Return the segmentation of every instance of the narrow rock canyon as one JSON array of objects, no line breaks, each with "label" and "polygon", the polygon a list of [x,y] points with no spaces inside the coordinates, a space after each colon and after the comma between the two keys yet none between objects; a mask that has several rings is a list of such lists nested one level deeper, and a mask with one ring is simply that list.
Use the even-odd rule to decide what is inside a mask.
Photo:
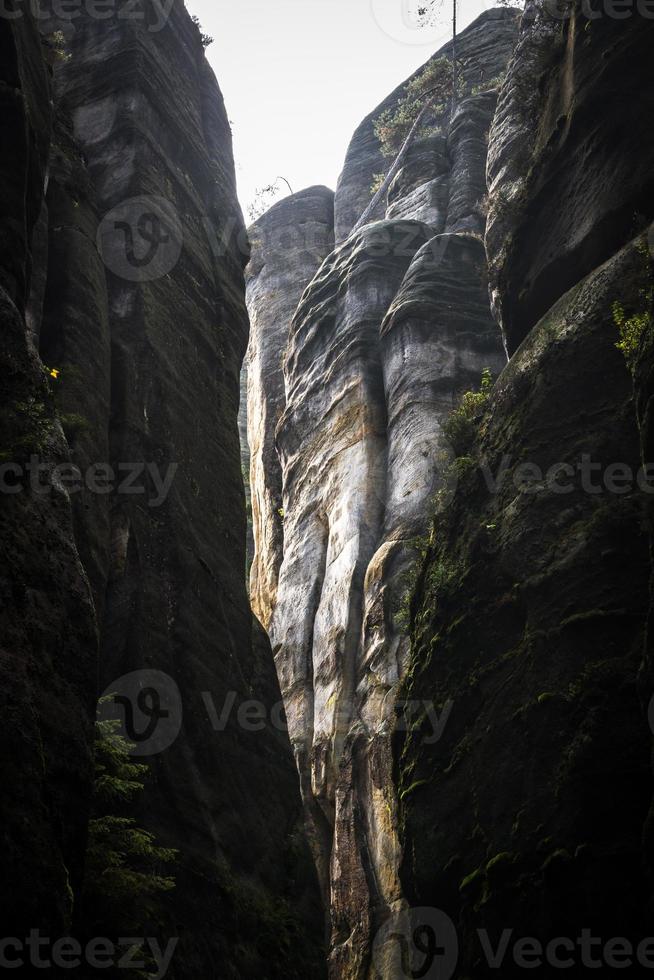
[{"label": "narrow rock canyon", "polygon": [[[40,977],[34,958],[16,959],[30,935],[123,945],[146,943],[152,954],[134,969],[88,959],[76,975],[183,980],[478,980],[524,976],[527,942],[541,949],[540,976],[557,975],[563,942],[576,978],[632,950],[629,975],[645,976],[653,908],[652,751],[654,676],[651,653],[654,347],[654,91],[650,80],[654,22],[642,5],[617,18],[599,2],[536,0],[486,10],[370,112],[353,134],[335,191],[319,184],[285,196],[246,228],[238,201],[229,112],[205,53],[209,40],[183,3],[138,2],[138,17],[99,19],[87,3],[72,20],[56,4],[0,15],[0,354],[2,385],[0,412],[0,708],[3,720],[0,968]],[[360,222],[393,158],[383,154],[379,120],[392,118],[423,76],[443,63],[454,68],[452,97],[431,106],[376,209]],[[595,959],[584,945],[586,933],[603,938]]]}]

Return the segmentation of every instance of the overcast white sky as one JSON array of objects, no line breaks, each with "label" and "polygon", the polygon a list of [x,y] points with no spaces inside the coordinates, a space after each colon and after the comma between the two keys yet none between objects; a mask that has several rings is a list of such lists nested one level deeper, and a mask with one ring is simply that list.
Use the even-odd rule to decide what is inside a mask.
[{"label": "overcast white sky", "polygon": [[[451,28],[451,0],[444,0],[435,25],[418,30],[414,12],[422,0],[186,0],[188,10],[199,17],[204,31],[216,39],[206,52],[222,89],[234,134],[239,195],[245,214],[257,188],[273,182],[278,175],[287,178],[294,192],[315,183],[335,187],[354,128],[381,100],[449,39]],[[494,6],[493,0],[459,0],[459,25],[462,29],[484,10]]]}]

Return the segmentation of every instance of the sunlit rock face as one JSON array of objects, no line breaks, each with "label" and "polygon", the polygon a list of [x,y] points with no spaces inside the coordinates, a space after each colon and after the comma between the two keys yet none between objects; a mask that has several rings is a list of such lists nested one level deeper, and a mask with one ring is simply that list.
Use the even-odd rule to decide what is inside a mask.
[{"label": "sunlit rock face", "polygon": [[245,572],[246,582],[249,582],[251,564],[254,556],[254,539],[252,527],[252,507],[250,483],[250,455],[247,432],[247,385],[248,375],[247,364],[244,360],[240,375],[239,396],[238,427],[241,456],[241,471],[245,492],[247,525],[246,538],[246,557]]},{"label": "sunlit rock face", "polygon": [[333,192],[324,187],[311,187],[280,202],[248,229],[252,254],[246,273],[247,302],[250,319],[250,339],[246,356],[248,441],[250,456],[250,486],[255,548],[250,578],[252,608],[264,626],[268,627],[276,598],[278,577],[283,551],[283,502],[281,469],[275,443],[275,430],[285,404],[283,361],[290,323],[303,290],[333,247]]},{"label": "sunlit rock face", "polygon": [[[459,976],[483,978],[495,975],[482,953],[477,930],[534,937],[544,945],[555,937],[578,937],[585,927],[595,935],[628,937],[635,946],[651,932],[652,777],[651,772],[651,573],[651,492],[644,492],[637,479],[642,460],[652,461],[652,246],[654,142],[638,121],[652,115],[651,58],[654,22],[636,15],[618,21],[572,3],[569,17],[553,19],[540,4],[529,3],[499,102],[489,146],[490,219],[487,240],[494,304],[511,358],[495,385],[488,414],[471,452],[472,462],[439,522],[439,535],[429,548],[413,611],[412,656],[405,696],[453,706],[441,740],[430,744],[428,728],[419,726],[397,745],[405,894],[414,906],[441,908],[459,929]],[[616,309],[645,318],[642,336],[631,352],[632,375],[618,344]],[[499,972],[512,978],[521,972],[508,957]]]},{"label": "sunlit rock face", "polygon": [[483,248],[477,238],[456,234],[431,237],[429,228],[420,222],[396,221],[368,225],[331,254],[303,297],[292,324],[286,366],[287,402],[277,433],[284,481],[284,554],[270,631],[323,887],[330,898],[333,934],[332,975],[364,977],[371,933],[383,910],[401,903],[395,830],[396,810],[390,746],[397,686],[406,669],[408,648],[402,625],[402,605],[414,538],[426,530],[449,453],[442,427],[458,393],[477,384],[484,366],[497,373],[505,361],[487,303]]},{"label": "sunlit rock face", "polygon": [[[396,977],[396,966],[373,951],[374,936],[392,911],[403,908],[391,737],[402,711],[396,696],[408,662],[405,601],[417,538],[428,530],[452,455],[442,427],[461,393],[478,386],[484,367],[497,376],[506,360],[489,305],[484,249],[486,141],[495,106],[498,76],[506,65],[517,29],[515,13],[503,11],[486,15],[461,36],[469,71],[467,91],[451,119],[448,111],[439,121],[442,130],[416,142],[390,190],[386,216],[346,236],[369,200],[373,175],[388,166],[377,149],[371,121],[402,92],[401,88],[371,114],[354,137],[336,196],[337,244],[312,278],[299,282],[291,262],[275,275],[275,287],[300,299],[292,317],[269,314],[254,290],[266,272],[267,254],[253,247],[258,264],[249,270],[248,304],[255,327],[251,344],[248,412],[268,403],[276,407],[275,437],[268,437],[267,474],[280,473],[273,497],[252,460],[253,509],[269,515],[263,527],[255,521],[256,558],[251,581],[252,599],[270,634],[300,777],[308,830],[331,923],[330,975],[334,978]],[[263,349],[267,338],[266,363],[284,369],[267,383],[265,370],[252,373],[252,351]],[[247,421],[251,448],[258,439],[261,411]],[[279,221],[274,209],[262,220]]]},{"label": "sunlit rock face", "polygon": [[[158,670],[178,694],[171,721],[179,727],[168,748],[143,756],[151,769],[133,816],[163,845],[178,850],[175,889],[166,895],[160,918],[163,935],[180,937],[170,977],[320,977],[324,971],[323,918],[315,872],[302,830],[302,807],[289,740],[273,713],[281,698],[270,646],[248,605],[245,578],[245,511],[238,437],[239,372],[247,340],[244,276],[248,245],[236,196],[230,127],[221,94],[204,54],[201,35],[182,3],[174,2],[164,22],[153,26],[154,3],[134,18],[94,18],[86,7],[70,20],[46,22],[43,43],[26,9],[15,19],[0,18],[1,175],[0,300],[3,381],[0,420],[3,456],[22,464],[34,453],[45,464],[42,492],[27,489],[2,499],[0,534],[3,552],[0,678],[4,732],[0,899],[5,935],[24,937],[34,928],[53,938],[76,933],[93,774],[92,751],[96,699],[133,672]],[[55,463],[72,460],[85,474],[90,465],[153,466],[168,482],[162,495],[152,486],[73,494],[52,473]],[[241,724],[238,710],[253,699],[266,716],[258,731]],[[61,28],[65,57],[55,57],[51,35]]]}]

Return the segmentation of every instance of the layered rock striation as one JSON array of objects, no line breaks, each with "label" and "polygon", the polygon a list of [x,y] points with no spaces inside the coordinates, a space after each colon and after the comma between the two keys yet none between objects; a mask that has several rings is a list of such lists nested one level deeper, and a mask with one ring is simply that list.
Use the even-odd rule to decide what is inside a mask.
[{"label": "layered rock striation", "polygon": [[[651,497],[639,471],[651,452],[652,170],[654,144],[637,122],[651,112],[648,60],[654,24],[637,15],[618,21],[571,4],[570,17],[554,19],[541,4],[529,2],[496,113],[489,146],[490,213],[487,242],[494,306],[511,360],[500,376],[470,448],[470,465],[436,524],[412,606],[412,656],[405,696],[452,707],[440,741],[430,744],[428,726],[419,726],[398,742],[396,754],[403,848],[402,881],[412,905],[442,909],[458,934],[458,976],[494,976],[477,932],[486,929],[494,945],[506,929],[546,944],[555,937],[625,936],[636,946],[651,931],[651,734],[647,716],[652,690],[647,634],[651,556],[645,531],[651,524]],[[633,316],[641,325],[621,351],[619,325]],[[510,947],[501,969],[502,976],[520,975]],[[575,954],[575,974],[591,968]]]},{"label": "layered rock striation", "polygon": [[[315,875],[301,827],[301,805],[287,733],[273,721],[281,696],[268,641],[250,612],[244,580],[246,523],[238,435],[239,372],[247,338],[243,269],[248,252],[236,196],[231,135],[220,91],[204,57],[200,32],[177,2],[158,27],[148,17],[96,19],[89,15],[43,22],[43,43],[28,15],[0,22],[3,116],[3,226],[1,250],[4,459],[21,465],[33,453],[43,464],[43,494],[29,486],[2,499],[3,585],[2,695],[9,724],[5,749],[3,919],[7,935],[26,936],[35,927],[56,938],[75,928],[92,785],[91,753],[96,699],[104,692],[128,690],[135,709],[140,688],[157,686],[173,730],[169,745],[142,754],[151,771],[136,817],[163,845],[179,850],[160,931],[180,938],[169,976],[321,976],[323,924]],[[108,465],[120,479],[108,488],[71,493],[52,469],[56,462],[71,460],[84,475],[96,464]],[[264,721],[255,727],[242,724],[241,705],[254,701]],[[123,481],[137,470],[129,491]]]},{"label": "layered rock striation", "polygon": [[328,188],[315,186],[282,200],[248,229],[252,253],[246,272],[246,292],[250,323],[250,334],[246,360],[247,378],[247,443],[249,447],[253,534],[255,549],[250,576],[250,596],[253,610],[264,626],[268,627],[276,599],[279,570],[283,554],[283,501],[281,468],[275,444],[275,431],[285,404],[283,361],[290,323],[303,291],[334,246],[333,226],[334,194]]},{"label": "layered rock striation", "polygon": [[[372,119],[401,96],[402,87],[371,114],[354,137],[335,197],[336,245],[312,278],[298,279],[292,251],[283,265],[272,251],[273,285],[265,281],[268,253],[254,246],[247,301],[254,327],[250,358],[248,433],[253,456],[251,479],[257,553],[251,583],[254,605],[270,633],[301,783],[307,826],[331,923],[330,975],[335,978],[392,977],[395,966],[377,955],[373,937],[391,913],[406,907],[398,872],[401,858],[391,738],[402,708],[397,703],[398,688],[408,666],[405,605],[417,540],[428,528],[436,494],[446,487],[452,453],[443,426],[461,393],[478,387],[484,368],[497,376],[506,360],[488,302],[484,249],[486,141],[495,106],[500,73],[506,65],[517,30],[515,12],[498,10],[482,17],[461,36],[466,56],[466,93],[454,113],[430,121],[441,128],[415,143],[390,190],[386,214],[347,237],[370,198],[373,175],[386,167],[373,135]],[[281,234],[290,219],[283,202],[260,220]],[[274,437],[261,438],[262,405],[275,408]],[[296,309],[278,306],[277,290],[299,302]]]},{"label": "layered rock striation", "polygon": [[[55,469],[69,460],[69,450],[27,319],[33,273],[33,237],[42,226],[43,193],[53,121],[49,73],[36,24],[28,15],[18,20],[0,19],[1,181],[0,290],[2,397],[0,428],[2,443],[2,495],[0,511],[1,589],[0,698],[4,728],[2,759],[3,793],[0,808],[3,830],[3,869],[0,891],[4,936],[24,936],[38,926],[48,935],[63,935],[72,913],[73,890],[82,883],[84,841],[91,797],[93,724],[98,633],[89,581],[76,546],[70,498]],[[42,465],[36,479],[21,483],[34,459]]]},{"label": "layered rock striation", "polygon": [[[458,193],[466,194],[462,184],[468,181],[476,182],[476,194],[468,196],[468,206],[472,208],[486,196],[485,170],[487,149],[484,138],[491,120],[482,121],[471,132],[472,139],[482,137],[482,145],[475,150],[473,145],[464,146],[465,141],[461,139],[461,122],[449,126],[443,119],[427,121],[442,130],[429,139],[422,139],[414,145],[390,192],[387,211],[381,201],[376,218],[403,216],[417,217],[434,224],[439,231],[443,229],[448,209],[452,225],[454,199]],[[376,174],[388,171],[389,161],[382,154],[374,129],[374,120],[385,110],[395,105],[403,93],[404,82],[364,119],[353,136],[337,186],[335,201],[335,238],[338,243],[346,238],[370,201],[370,188]],[[457,38],[457,54],[462,86],[467,93],[496,91],[503,75],[516,38],[516,10],[498,8],[486,11]],[[486,107],[492,116],[496,99],[486,97],[472,104],[466,99],[459,111],[464,119]],[[454,141],[459,147],[467,168],[458,168],[456,162],[447,158],[448,145],[458,128],[460,137]],[[450,42],[437,52],[436,57],[452,57],[452,47]],[[399,201],[406,197],[404,205]]]}]

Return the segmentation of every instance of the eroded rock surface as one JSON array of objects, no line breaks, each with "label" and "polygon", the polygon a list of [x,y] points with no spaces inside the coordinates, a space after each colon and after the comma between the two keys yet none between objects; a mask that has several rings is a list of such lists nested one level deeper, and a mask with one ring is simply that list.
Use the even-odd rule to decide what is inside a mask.
[{"label": "eroded rock surface", "polygon": [[246,583],[249,583],[251,566],[254,555],[254,539],[252,521],[252,504],[250,482],[250,464],[251,456],[249,448],[247,430],[247,392],[248,374],[247,363],[243,362],[240,377],[238,425],[240,447],[241,453],[241,472],[243,480],[245,493],[247,526],[246,537],[246,565],[245,569]]},{"label": "eroded rock surface", "polygon": [[[544,315],[556,299],[604,261],[651,219],[654,183],[647,136],[642,133],[641,119],[652,114],[654,94],[642,81],[642,71],[651,50],[652,23],[639,15],[622,22],[608,16],[592,17],[572,4],[569,19],[553,18],[540,3],[529,3],[507,80],[502,90],[490,140],[488,178],[492,196],[487,241],[495,303],[509,353],[513,353],[537,320]],[[553,216],[552,201],[558,203]]]},{"label": "eroded rock surface", "polygon": [[[546,943],[554,937],[578,937],[584,927],[597,936],[626,936],[636,945],[651,931],[651,732],[646,718],[651,689],[651,661],[643,655],[652,560],[646,536],[651,497],[637,484],[638,469],[650,450],[652,266],[651,248],[653,142],[636,121],[652,113],[649,65],[654,26],[648,19],[587,18],[576,4],[569,19],[553,21],[539,5],[529,3],[493,125],[489,152],[490,218],[487,240],[495,306],[512,359],[498,380],[471,454],[473,462],[437,523],[412,608],[412,656],[405,696],[452,708],[440,741],[429,743],[430,729],[420,725],[401,742],[396,755],[402,801],[403,883],[412,905],[442,909],[459,931],[459,976],[493,977],[476,930],[486,928],[494,942],[506,928]],[[616,305],[629,314],[644,314],[647,323],[634,380],[619,350]],[[501,976],[521,974],[509,952]],[[577,955],[575,973],[587,970]]]},{"label": "eroded rock surface", "polygon": [[[389,196],[388,217],[416,217],[434,224],[437,231],[442,230],[450,196],[449,187],[450,181],[459,183],[458,177],[444,158],[449,134],[446,127],[442,135],[414,144]],[[370,201],[370,189],[375,175],[388,170],[389,160],[382,155],[372,124],[382,111],[394,105],[403,93],[404,82],[365,118],[356,130],[347,152],[343,170],[339,179],[335,199],[335,238],[338,243],[345,239]],[[516,38],[516,10],[498,8],[484,13],[459,35],[457,42],[461,76],[467,90],[476,89],[482,92],[495,87],[504,72]],[[485,145],[475,165],[467,148],[473,179],[476,170],[480,197],[485,197]],[[399,211],[394,199],[410,195],[406,210]],[[451,57],[451,44],[447,44],[435,55]],[[379,212],[373,217],[384,218],[384,204],[380,202]],[[487,123],[478,132],[485,133],[488,127]]]},{"label": "eroded rock surface", "polygon": [[[288,736],[272,720],[281,697],[269,643],[249,609],[244,578],[246,521],[237,426],[239,373],[247,338],[243,269],[248,251],[236,195],[230,130],[220,91],[204,57],[200,33],[180,2],[160,30],[151,31],[148,19],[103,20],[88,15],[43,25],[55,80],[52,87],[36,29],[29,19],[0,20],[3,119],[1,252],[3,392],[3,450],[11,461],[39,454],[51,492],[41,495],[28,490],[2,499],[3,584],[2,696],[6,703],[2,900],[5,935],[26,936],[36,927],[52,938],[69,935],[82,872],[92,774],[90,747],[96,698],[133,671],[154,670],[165,673],[181,696],[181,731],[169,747],[147,759],[152,770],[135,816],[163,845],[180,850],[173,870],[176,880],[158,929],[180,938],[169,977],[321,977],[323,924],[316,878],[301,826],[301,803]],[[55,463],[70,457],[85,474],[90,464],[155,466],[165,485],[143,478],[133,491],[71,495],[48,475]],[[242,703],[253,699],[266,716],[260,731],[243,725],[237,714]],[[45,206],[42,192],[49,149],[50,178]],[[60,372],[56,381],[45,373],[43,362]],[[40,265],[30,284],[31,254]]]},{"label": "eroded rock surface", "polygon": [[[332,898],[332,976],[366,976],[372,934],[384,910],[401,904],[389,734],[393,727],[396,687],[406,668],[407,645],[401,620],[406,571],[413,557],[412,540],[424,531],[449,453],[441,427],[459,392],[478,383],[483,366],[498,372],[504,360],[490,315],[484,285],[484,257],[481,242],[469,236],[430,237],[430,229],[421,223],[396,221],[367,226],[330,256],[303,298],[293,322],[287,364],[287,406],[277,432],[284,472],[285,545],[277,603],[270,629],[322,881]],[[379,253],[379,236],[390,245]]]},{"label": "eroded rock surface", "polygon": [[[437,120],[442,130],[416,142],[390,190],[386,219],[372,222],[348,238],[347,233],[368,202],[373,175],[387,166],[373,141],[372,118],[401,94],[401,87],[369,117],[355,135],[336,196],[337,245],[311,280],[299,283],[289,264],[275,281],[301,298],[292,320],[261,321],[269,345],[266,362],[276,367],[283,356],[285,370],[267,385],[265,370],[250,376],[250,405],[270,398],[279,409],[275,444],[270,438],[269,474],[280,464],[281,505],[267,499],[268,485],[252,466],[252,492],[283,517],[283,538],[272,518],[254,533],[262,564],[253,568],[252,593],[271,637],[302,788],[307,824],[331,923],[330,975],[334,978],[395,977],[395,966],[373,954],[372,939],[391,911],[403,908],[391,737],[397,718],[396,692],[409,662],[404,603],[417,537],[425,533],[452,454],[442,427],[460,394],[478,386],[484,367],[498,375],[506,360],[489,307],[483,243],[486,148],[501,73],[517,30],[514,12],[502,11],[484,16],[462,35],[467,59],[467,91],[451,120],[448,113]],[[252,318],[260,318],[261,298],[247,292]],[[249,420],[250,445],[257,437],[258,418]],[[279,569],[275,596],[267,566]],[[262,603],[258,588],[273,600]]]},{"label": "eroded rock surface", "polygon": [[[2,441],[2,496],[0,502],[0,541],[2,568],[0,576],[0,705],[3,721],[1,760],[3,790],[0,811],[3,833],[0,893],[4,936],[27,936],[30,928],[40,927],[46,935],[63,936],[72,916],[72,890],[81,884],[86,825],[90,802],[92,771],[91,757],[98,637],[90,587],[76,546],[70,497],[53,470],[69,459],[69,450],[56,411],[51,388],[25,317],[32,281],[32,238],[41,210],[52,124],[50,80],[36,24],[27,12],[16,21],[0,17],[0,127],[3,135],[0,156],[0,368],[2,375],[0,434]],[[24,478],[33,459],[42,464],[37,479]]]},{"label": "eroded rock surface", "polygon": [[250,337],[246,358],[249,381],[247,402],[248,440],[251,461],[250,484],[252,500],[252,518],[255,549],[250,578],[250,595],[253,611],[267,628],[276,600],[278,575],[283,553],[283,523],[282,474],[275,443],[275,430],[285,404],[283,360],[291,320],[304,289],[333,247],[333,191],[316,185],[278,203],[248,229],[253,253],[246,274],[248,311],[250,316]]}]

